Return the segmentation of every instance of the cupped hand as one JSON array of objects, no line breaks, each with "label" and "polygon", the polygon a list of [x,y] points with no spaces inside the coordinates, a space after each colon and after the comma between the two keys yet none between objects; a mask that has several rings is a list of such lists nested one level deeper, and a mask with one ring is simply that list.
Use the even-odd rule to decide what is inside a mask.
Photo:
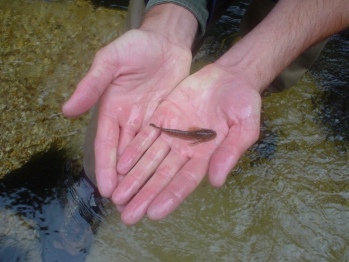
[{"label": "cupped hand", "polygon": [[173,43],[167,38],[161,34],[149,31],[137,30],[131,30],[110,44],[103,48],[97,53],[90,69],[78,85],[73,95],[63,107],[63,113],[70,118],[88,111],[99,99],[98,108],[98,123],[95,141],[95,154],[96,178],[101,196],[110,197],[117,184],[117,178],[116,165],[118,157],[138,132],[144,123],[148,121],[157,106],[189,73],[191,60],[191,51],[183,46]]},{"label": "cupped hand", "polygon": [[[227,175],[241,156],[259,137],[261,101],[260,95],[242,73],[227,71],[216,64],[211,64],[185,79],[158,107],[151,118],[125,150],[118,163],[117,168],[118,172],[126,176],[113,193],[112,199],[122,212],[122,221],[127,224],[134,224],[147,214],[150,219],[159,220],[171,213],[198,185],[207,172],[211,183],[215,188],[223,185]],[[218,134],[213,140],[193,145],[190,141],[168,135],[149,125],[151,123],[164,128],[184,130],[196,127],[214,130]]]}]

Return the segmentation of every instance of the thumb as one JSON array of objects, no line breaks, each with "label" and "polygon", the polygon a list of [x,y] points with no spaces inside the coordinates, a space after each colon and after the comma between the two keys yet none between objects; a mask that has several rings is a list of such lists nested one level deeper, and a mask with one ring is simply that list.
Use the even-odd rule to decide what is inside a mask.
[{"label": "thumb", "polygon": [[217,148],[214,152],[211,158],[209,169],[209,179],[212,186],[217,187],[221,187],[225,182],[226,178],[228,174],[233,168],[244,153],[252,144],[256,142],[259,136],[259,123],[258,128],[254,128],[249,130],[240,129],[240,131],[238,126],[234,126],[230,128],[228,135],[225,139]]},{"label": "thumb", "polygon": [[111,63],[108,56],[106,54],[107,52],[105,48],[104,48],[97,52],[90,69],[84,78],[81,80],[73,94],[67,102],[63,105],[62,110],[63,114],[69,117],[74,117],[80,115],[84,113],[93,107],[110,83],[116,78],[116,65]]}]

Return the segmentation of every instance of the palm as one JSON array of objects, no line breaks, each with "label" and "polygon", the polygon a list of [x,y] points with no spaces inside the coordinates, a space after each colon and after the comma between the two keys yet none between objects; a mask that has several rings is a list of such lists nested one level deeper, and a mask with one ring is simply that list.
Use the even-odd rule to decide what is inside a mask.
[{"label": "palm", "polygon": [[[224,183],[226,175],[230,171],[244,151],[255,142],[259,134],[260,104],[260,96],[243,77],[238,75],[232,76],[214,65],[210,65],[184,80],[158,107],[149,121],[167,128],[185,130],[193,126],[212,129],[217,132],[217,136],[214,140],[193,146],[189,145],[188,141],[162,134],[159,137],[159,131],[150,126],[145,126],[121,157],[117,169],[122,173],[130,172],[115,191],[113,195],[113,200],[117,205],[124,204],[134,196],[131,202],[127,204],[122,216],[125,223],[131,224],[137,222],[146,212],[152,219],[161,219],[175,209],[196,187],[208,170],[211,183],[215,186],[220,186]],[[146,150],[146,152],[135,166],[129,171],[139,158]]]},{"label": "palm", "polygon": [[72,97],[63,108],[63,112],[69,116],[76,116],[90,109],[99,99],[97,132],[95,142],[96,170],[97,182],[102,195],[109,197],[116,186],[116,169],[117,157],[134,137],[141,127],[150,117],[162,99],[168,95],[176,85],[186,77],[189,73],[191,58],[190,50],[173,44],[161,35],[139,30],[131,30],[98,52],[89,72],[79,84]]}]

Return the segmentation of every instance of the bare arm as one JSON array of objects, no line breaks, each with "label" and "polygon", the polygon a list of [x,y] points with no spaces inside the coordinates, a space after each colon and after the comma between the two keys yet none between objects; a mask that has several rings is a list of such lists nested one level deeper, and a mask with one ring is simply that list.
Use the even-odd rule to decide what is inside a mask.
[{"label": "bare arm", "polygon": [[349,26],[349,1],[345,0],[280,0],[275,7],[262,22],[218,60],[215,64],[228,70],[240,73],[245,76],[258,91],[262,92],[281,71],[300,54],[305,50],[345,28]]}]

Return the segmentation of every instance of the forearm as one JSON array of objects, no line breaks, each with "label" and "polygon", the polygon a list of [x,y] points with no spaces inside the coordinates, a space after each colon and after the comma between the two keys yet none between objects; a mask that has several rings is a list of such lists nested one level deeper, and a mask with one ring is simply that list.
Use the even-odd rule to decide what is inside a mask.
[{"label": "forearm", "polygon": [[153,7],[147,12],[145,17],[141,25],[140,29],[142,30],[156,32],[168,38],[172,42],[190,49],[195,37],[196,33],[198,29],[198,22],[195,16],[189,11],[183,7],[173,4],[169,3],[167,4],[163,4],[157,5]]},{"label": "forearm", "polygon": [[349,1],[345,0],[281,0],[262,22],[221,57],[216,63],[220,67],[243,74],[259,92],[262,92],[279,73],[302,52],[320,41],[345,28],[349,25]]}]

